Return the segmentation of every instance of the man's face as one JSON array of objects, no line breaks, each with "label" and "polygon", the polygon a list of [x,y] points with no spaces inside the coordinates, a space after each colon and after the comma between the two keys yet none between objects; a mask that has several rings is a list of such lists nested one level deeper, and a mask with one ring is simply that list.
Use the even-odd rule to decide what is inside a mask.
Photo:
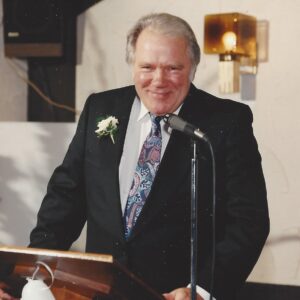
[{"label": "man's face", "polygon": [[140,33],[137,42],[133,65],[133,75],[135,87],[138,95],[141,100],[150,112],[157,115],[162,115],[173,112],[180,106],[188,92],[190,85],[190,74],[192,66],[190,58],[188,54],[188,46],[186,40],[181,37],[176,37],[166,36],[152,30],[146,29]]}]

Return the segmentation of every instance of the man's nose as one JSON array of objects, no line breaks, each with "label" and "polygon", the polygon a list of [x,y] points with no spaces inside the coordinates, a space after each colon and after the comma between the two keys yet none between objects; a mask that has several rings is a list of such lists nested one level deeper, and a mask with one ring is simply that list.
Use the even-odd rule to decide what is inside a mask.
[{"label": "man's nose", "polygon": [[166,80],[166,75],[163,69],[159,68],[157,69],[156,69],[154,73],[153,80],[155,83],[160,84],[164,83]]}]

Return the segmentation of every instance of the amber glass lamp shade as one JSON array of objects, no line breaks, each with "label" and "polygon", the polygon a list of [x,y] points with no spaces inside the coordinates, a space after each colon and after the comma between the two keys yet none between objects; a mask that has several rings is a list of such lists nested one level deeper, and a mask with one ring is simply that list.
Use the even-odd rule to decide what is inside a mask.
[{"label": "amber glass lamp shade", "polygon": [[225,13],[223,14],[213,14],[205,16],[204,41],[204,52],[207,54],[230,54],[251,59],[255,61],[256,59],[256,18],[248,15],[237,13]]}]

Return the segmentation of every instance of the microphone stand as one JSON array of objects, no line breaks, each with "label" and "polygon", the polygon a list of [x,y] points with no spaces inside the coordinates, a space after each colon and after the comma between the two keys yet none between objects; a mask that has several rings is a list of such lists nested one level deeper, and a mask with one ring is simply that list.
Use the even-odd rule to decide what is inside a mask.
[{"label": "microphone stand", "polygon": [[197,147],[197,143],[195,139],[192,139],[191,148],[192,152],[191,163],[191,264],[190,268],[191,284],[191,300],[196,300],[197,296],[196,292],[197,272],[197,222],[198,224],[197,215],[197,209],[198,187],[198,166]]},{"label": "microphone stand", "polygon": [[172,114],[168,114],[164,116],[165,122],[173,129],[177,130],[184,133],[192,138],[191,149],[192,149],[191,168],[191,258],[190,271],[191,293],[191,300],[196,300],[197,292],[196,294],[197,271],[197,231],[198,222],[197,218],[198,216],[197,212],[198,184],[198,169],[197,146],[196,138],[204,140],[208,144],[211,155],[212,165],[212,230],[212,250],[211,273],[210,295],[209,299],[212,300],[213,298],[214,279],[215,267],[216,245],[216,227],[215,223],[216,199],[216,166],[213,148],[211,143],[207,136],[199,129],[185,121],[176,115]]}]

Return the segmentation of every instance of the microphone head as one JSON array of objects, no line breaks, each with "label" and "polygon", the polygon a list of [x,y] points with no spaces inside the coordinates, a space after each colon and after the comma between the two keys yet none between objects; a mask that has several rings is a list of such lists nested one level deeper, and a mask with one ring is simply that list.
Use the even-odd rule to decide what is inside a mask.
[{"label": "microphone head", "polygon": [[178,116],[174,114],[170,113],[171,114],[166,114],[164,117],[164,121],[173,129],[183,132],[185,131],[186,125],[189,124]]},{"label": "microphone head", "polygon": [[177,130],[186,134],[194,138],[202,139],[207,140],[207,138],[203,132],[198,129],[198,128],[187,122],[183,120],[183,119],[176,115],[171,113],[167,114],[163,117],[163,118],[166,123],[173,129]]}]

